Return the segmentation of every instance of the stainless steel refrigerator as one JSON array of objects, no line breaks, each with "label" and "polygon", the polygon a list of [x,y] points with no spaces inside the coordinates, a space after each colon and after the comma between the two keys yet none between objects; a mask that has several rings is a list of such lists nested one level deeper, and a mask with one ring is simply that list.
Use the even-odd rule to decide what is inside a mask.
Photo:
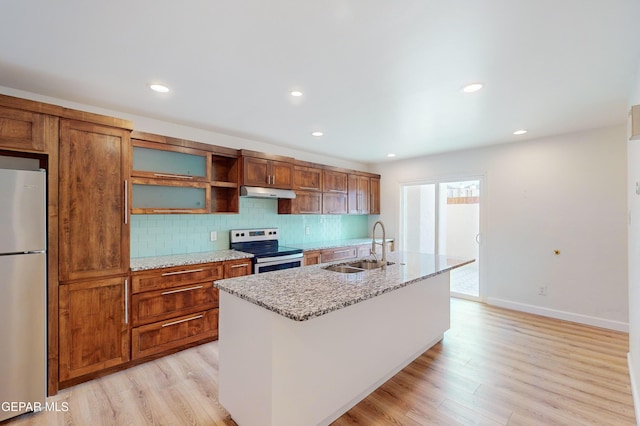
[{"label": "stainless steel refrigerator", "polygon": [[[19,415],[38,404],[44,404],[46,395],[46,184],[45,171],[35,171],[0,169],[0,421]],[[28,408],[20,411],[19,406]]]}]

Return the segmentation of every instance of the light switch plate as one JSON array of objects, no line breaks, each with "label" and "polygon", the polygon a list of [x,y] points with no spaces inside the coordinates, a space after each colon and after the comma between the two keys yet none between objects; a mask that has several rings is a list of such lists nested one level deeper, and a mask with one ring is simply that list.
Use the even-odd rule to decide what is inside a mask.
[{"label": "light switch plate", "polygon": [[210,240],[212,241],[216,241],[217,239],[217,232],[215,231],[211,231],[210,234]]}]

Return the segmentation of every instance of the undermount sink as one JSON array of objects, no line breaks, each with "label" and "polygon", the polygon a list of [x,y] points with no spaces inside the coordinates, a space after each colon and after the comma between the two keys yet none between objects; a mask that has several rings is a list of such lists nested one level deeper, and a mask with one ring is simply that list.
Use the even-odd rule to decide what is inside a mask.
[{"label": "undermount sink", "polygon": [[[383,265],[375,261],[371,260],[359,260],[361,261],[352,262],[347,264],[331,265],[323,268],[323,269],[336,272],[347,273],[357,273],[362,272],[366,270],[370,270],[379,268]],[[392,262],[387,262],[387,266],[395,264]]]}]

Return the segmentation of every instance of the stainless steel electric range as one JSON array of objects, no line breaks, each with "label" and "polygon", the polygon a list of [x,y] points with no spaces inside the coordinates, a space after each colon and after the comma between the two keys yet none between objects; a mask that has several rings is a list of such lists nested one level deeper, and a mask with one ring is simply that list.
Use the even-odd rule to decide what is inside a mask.
[{"label": "stainless steel electric range", "polygon": [[263,229],[250,229],[230,230],[230,248],[236,250],[253,254],[253,272],[254,274],[302,266],[303,256],[302,249],[280,246],[278,240],[278,228],[265,228]]}]

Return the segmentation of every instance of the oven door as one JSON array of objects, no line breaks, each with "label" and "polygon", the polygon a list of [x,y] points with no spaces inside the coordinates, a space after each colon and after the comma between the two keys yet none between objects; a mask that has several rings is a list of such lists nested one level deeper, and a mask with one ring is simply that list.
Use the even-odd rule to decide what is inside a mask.
[{"label": "oven door", "polygon": [[302,266],[303,256],[301,252],[300,254],[296,254],[283,256],[274,256],[266,258],[254,258],[255,262],[254,267],[254,274],[298,267]]}]

